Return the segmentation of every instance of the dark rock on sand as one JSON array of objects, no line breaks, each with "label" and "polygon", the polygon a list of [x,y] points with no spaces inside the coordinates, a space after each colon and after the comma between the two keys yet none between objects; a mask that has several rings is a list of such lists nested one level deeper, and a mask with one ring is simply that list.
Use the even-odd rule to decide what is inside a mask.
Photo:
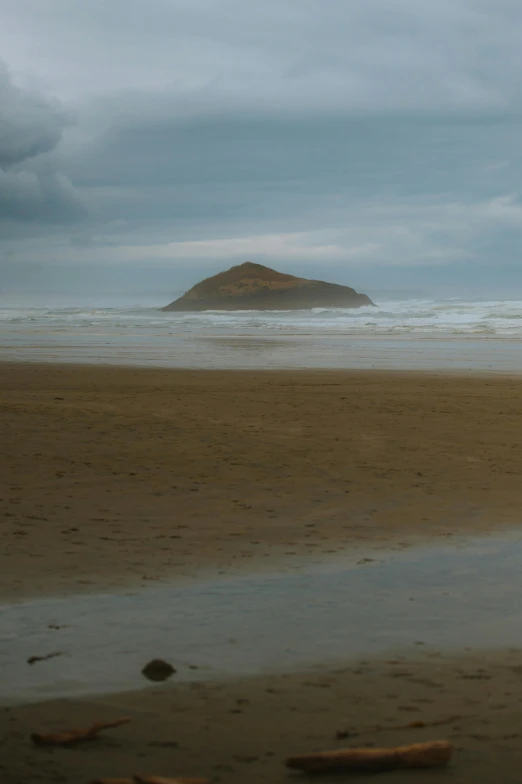
[{"label": "dark rock on sand", "polygon": [[145,677],[152,681],[163,681],[167,679],[176,672],[175,668],[167,662],[161,659],[154,659],[147,664],[141,671]]},{"label": "dark rock on sand", "polygon": [[259,264],[247,262],[219,274],[205,279],[162,310],[167,311],[242,310],[293,310],[323,307],[356,308],[373,304],[366,294],[360,294],[350,287],[314,280],[310,280],[281,273]]}]

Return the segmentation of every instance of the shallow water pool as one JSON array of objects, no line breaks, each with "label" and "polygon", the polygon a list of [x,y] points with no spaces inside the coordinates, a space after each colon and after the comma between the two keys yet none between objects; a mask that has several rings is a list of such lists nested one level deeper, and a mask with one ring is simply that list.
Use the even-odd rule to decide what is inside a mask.
[{"label": "shallow water pool", "polygon": [[[194,680],[253,674],[270,671],[292,671],[389,651],[406,651],[419,643],[438,650],[522,646],[522,614],[519,609],[522,592],[522,538],[511,536],[473,541],[456,546],[411,549],[406,553],[377,555],[378,561],[359,563],[336,560],[288,574],[259,575],[195,581],[118,594],[87,595],[33,600],[1,608],[0,661],[2,676],[0,699],[4,704],[60,697],[131,690],[150,685],[139,672],[145,663],[156,656],[167,659],[179,669],[173,679]],[[28,657],[62,651],[60,656],[28,666]]]}]

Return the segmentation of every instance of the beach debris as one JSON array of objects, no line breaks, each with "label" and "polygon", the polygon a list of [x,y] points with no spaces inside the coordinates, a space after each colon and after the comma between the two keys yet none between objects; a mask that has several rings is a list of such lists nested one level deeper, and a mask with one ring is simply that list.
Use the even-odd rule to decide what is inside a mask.
[{"label": "beach debris", "polygon": [[112,778],[104,778],[95,780],[89,783],[92,784],[135,784],[134,778],[116,777],[117,778]]},{"label": "beach debris", "polygon": [[149,741],[147,745],[149,746],[163,748],[175,748],[179,747],[179,743],[176,741],[166,741],[157,740],[153,741]]},{"label": "beach debris", "polygon": [[32,665],[38,662],[44,661],[58,657],[63,655],[63,652],[55,652],[40,656],[32,656],[26,660],[29,665]]},{"label": "beach debris", "polygon": [[300,770],[306,773],[333,773],[345,771],[387,771],[399,769],[418,768],[431,768],[445,766],[450,760],[453,753],[453,746],[449,741],[441,740],[431,742],[414,744],[406,746],[387,748],[349,748],[291,757],[285,761],[288,768]]},{"label": "beach debris", "polygon": [[128,723],[132,720],[129,716],[109,722],[98,722],[91,725],[90,727],[82,729],[75,729],[58,733],[44,734],[46,733],[33,733],[30,738],[35,745],[68,746],[83,742],[95,740],[100,732],[109,729],[115,728]]},{"label": "beach debris", "polygon": [[134,784],[210,784],[209,779],[200,778],[174,777],[176,778],[149,775],[135,775],[133,780]]},{"label": "beach debris", "polygon": [[90,784],[211,784],[207,779],[199,778],[192,778],[180,777],[174,778],[140,774],[129,778],[103,778],[90,782]]},{"label": "beach debris", "polygon": [[352,738],[352,737],[356,737],[360,734],[358,731],[354,730],[337,730],[335,736],[337,740]]},{"label": "beach debris", "polygon": [[380,732],[397,731],[409,729],[421,729],[431,727],[437,727],[453,723],[464,718],[462,715],[452,715],[443,719],[431,721],[414,720],[405,724],[392,726],[380,725],[376,725],[360,729],[355,729],[338,730],[336,733],[336,739],[345,739],[358,736],[365,734]]},{"label": "beach debris", "polygon": [[177,671],[171,664],[161,659],[153,659],[145,665],[141,672],[146,678],[152,681],[163,681],[168,679],[168,678]]},{"label": "beach debris", "polygon": [[[404,729],[415,728],[421,728],[441,726],[446,724],[450,724],[463,719],[464,717],[461,715],[453,715],[444,719],[440,719],[435,721],[427,722],[416,720],[409,723],[403,727]],[[402,729],[399,726],[398,729]]]}]

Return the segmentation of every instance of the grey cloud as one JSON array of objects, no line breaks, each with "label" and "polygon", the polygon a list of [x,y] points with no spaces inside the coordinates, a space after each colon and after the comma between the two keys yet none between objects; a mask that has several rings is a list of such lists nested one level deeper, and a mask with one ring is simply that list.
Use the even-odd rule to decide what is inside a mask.
[{"label": "grey cloud", "polygon": [[[175,2],[132,0],[91,0],[87,3],[54,0],[51,26],[48,7],[37,0],[3,0],[9,23],[0,44],[18,66],[23,68],[25,47],[44,27],[55,53],[39,65],[46,78],[57,83],[64,97],[75,99],[79,92],[91,96],[111,94],[104,111],[120,111],[115,93],[138,93],[144,106],[150,93],[159,91],[174,96],[178,113],[191,116],[202,112],[241,109],[269,112],[336,110],[350,111],[454,111],[458,112],[520,109],[522,97],[520,82],[522,9],[518,0],[390,0],[328,0],[266,0],[262,3],[246,3],[242,0],[179,0]],[[75,63],[71,73],[64,72],[63,63]]]},{"label": "grey cloud", "polygon": [[74,189],[71,183],[64,175],[54,172],[44,174],[31,171],[4,171],[0,170],[0,219],[7,220],[34,221],[41,221],[55,223],[67,223],[83,217],[85,213],[85,208]]},{"label": "grey cloud", "polygon": [[68,121],[66,114],[60,106],[36,92],[21,88],[13,82],[7,69],[0,62],[0,221],[38,221],[56,223],[65,223],[76,220],[85,214],[85,208],[79,196],[66,176],[53,168],[51,159],[45,159],[45,154],[53,151],[59,143]]},{"label": "grey cloud", "polygon": [[[143,265],[156,262],[181,266],[193,263],[168,243],[227,240],[233,250],[235,239],[285,236],[283,262],[312,264],[310,248],[289,236],[323,231],[326,245],[318,247],[317,267],[326,263],[320,249],[335,244],[337,268],[359,269],[471,262],[494,270],[497,258],[516,259],[522,231],[516,197],[520,190],[522,91],[519,75],[522,68],[522,6],[518,0],[360,0],[267,0],[258,4],[235,0],[126,0],[54,1],[52,11],[38,0],[4,0],[4,24],[0,30],[0,47],[17,73],[42,80],[31,93],[9,85],[10,116],[22,123],[3,152],[6,169],[0,181],[0,212],[9,217],[10,247],[16,240],[15,220],[20,223],[17,256],[83,263]],[[73,107],[79,124],[64,131],[66,118],[60,106],[40,97],[43,92],[60,96],[63,106]],[[62,225],[80,218],[85,204],[90,216],[80,227]],[[208,244],[208,264],[222,264]],[[39,47],[38,61],[27,54]]]},{"label": "grey cloud", "polygon": [[[70,161],[69,176],[99,204],[99,209],[112,218],[126,218],[132,226],[145,222],[163,223],[173,238],[196,232],[229,232],[293,231],[303,226],[315,228],[350,225],[354,214],[365,203],[392,201],[416,203],[419,198],[456,201],[488,199],[519,189],[518,172],[522,164],[518,124],[507,120],[459,121],[444,117],[435,122],[417,118],[337,118],[328,116],[318,119],[237,118],[192,120],[180,124],[175,118],[122,124],[86,149],[80,158]],[[510,162],[508,166],[490,168],[500,154]]]},{"label": "grey cloud", "polygon": [[36,93],[16,86],[12,81],[6,67],[0,61],[0,168],[5,168],[54,149],[59,142],[68,119],[63,110],[53,102]]}]

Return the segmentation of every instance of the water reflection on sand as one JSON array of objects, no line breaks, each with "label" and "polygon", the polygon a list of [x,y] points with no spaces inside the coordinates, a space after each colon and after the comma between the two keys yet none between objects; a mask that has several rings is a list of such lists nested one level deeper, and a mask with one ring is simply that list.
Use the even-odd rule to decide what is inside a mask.
[{"label": "water reflection on sand", "polygon": [[442,339],[434,337],[365,337],[350,335],[280,335],[273,337],[236,335],[232,336],[167,334],[162,333],[143,335],[126,334],[122,335],[62,332],[21,335],[0,344],[0,360],[51,362],[66,362],[201,369],[295,369],[299,368],[429,370],[492,372],[515,374],[522,372],[522,355],[519,339]]},{"label": "water reflection on sand", "polygon": [[[141,666],[152,657],[164,657],[178,667],[177,679],[204,679],[276,670],[289,671],[392,650],[406,650],[420,642],[440,650],[468,647],[522,646],[522,626],[519,615],[519,598],[522,587],[522,542],[514,536],[481,540],[455,548],[426,548],[382,556],[378,561],[361,564],[339,559],[310,568],[304,563],[300,572],[202,580],[162,586],[136,592],[34,600],[2,608],[0,659],[3,675],[0,698],[4,702],[133,689],[148,685],[140,675]],[[27,657],[61,651],[65,655],[29,666]]]}]

